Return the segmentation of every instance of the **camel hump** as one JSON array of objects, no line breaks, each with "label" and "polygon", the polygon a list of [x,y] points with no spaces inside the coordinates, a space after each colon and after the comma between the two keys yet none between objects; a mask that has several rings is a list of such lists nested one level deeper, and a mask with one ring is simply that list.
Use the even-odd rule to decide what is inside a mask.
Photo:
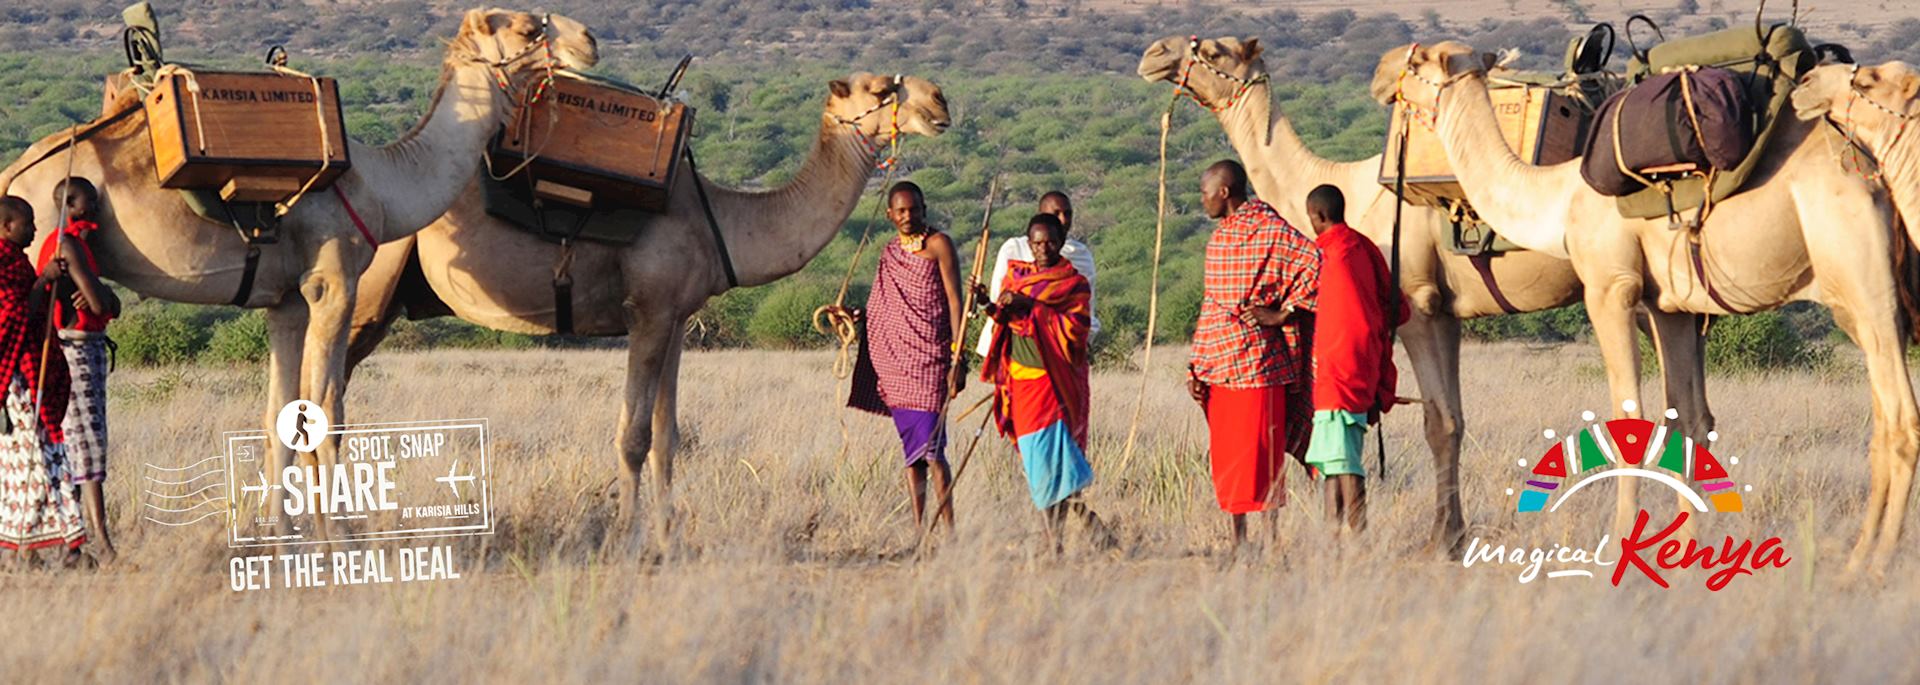
[{"label": "camel hump", "polygon": [[12,181],[29,169],[118,123],[127,120],[135,113],[143,113],[142,100],[137,89],[117,100],[111,112],[82,125],[72,126],[50,135],[34,143],[0,174],[0,195],[10,191]]}]

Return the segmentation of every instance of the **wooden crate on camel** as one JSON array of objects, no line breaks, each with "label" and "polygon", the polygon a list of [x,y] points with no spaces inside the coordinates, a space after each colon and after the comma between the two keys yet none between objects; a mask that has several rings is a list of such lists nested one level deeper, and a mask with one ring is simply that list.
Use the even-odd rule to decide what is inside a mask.
[{"label": "wooden crate on camel", "polygon": [[664,213],[692,125],[694,111],[681,102],[651,95],[624,84],[559,70],[535,103],[525,106],[489,148],[489,171],[510,186],[529,188],[535,198],[594,210],[631,209]]},{"label": "wooden crate on camel", "polygon": [[216,192],[227,202],[285,203],[302,193],[327,189],[351,164],[336,80],[281,73],[198,71],[171,67],[161,70],[143,101],[161,187]]},{"label": "wooden crate on camel", "polygon": [[[1533,165],[1552,165],[1580,158],[1584,151],[1591,108],[1556,87],[1518,83],[1495,86],[1488,91],[1506,144],[1523,160]],[[1392,109],[1386,145],[1378,181],[1390,190],[1395,187],[1400,138],[1395,132],[1407,130],[1405,174],[1406,202],[1443,208],[1466,197],[1451,168],[1429,112],[1411,110],[1405,102],[1397,102]]]}]

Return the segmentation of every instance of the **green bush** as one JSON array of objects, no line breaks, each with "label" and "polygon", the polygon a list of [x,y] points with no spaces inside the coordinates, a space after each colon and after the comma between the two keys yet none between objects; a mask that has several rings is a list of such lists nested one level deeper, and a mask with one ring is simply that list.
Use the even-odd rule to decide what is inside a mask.
[{"label": "green bush", "polygon": [[828,341],[812,327],[811,314],[817,307],[831,302],[836,292],[826,284],[808,280],[787,280],[769,286],[768,293],[755,310],[747,326],[748,339],[756,346],[782,348],[818,347]]},{"label": "green bush", "polygon": [[224,318],[232,318],[231,309],[223,318],[220,311],[206,308],[147,300],[128,308],[123,315],[109,325],[109,334],[119,346],[119,360],[135,366],[155,366],[192,362],[204,351],[212,335],[212,326]]},{"label": "green bush", "polygon": [[267,360],[270,350],[267,321],[264,312],[250,311],[238,317],[215,326],[208,342],[205,356],[215,361],[230,363],[254,363]]},{"label": "green bush", "polygon": [[1808,341],[1796,333],[1787,315],[1777,311],[1768,311],[1749,315],[1717,317],[1709,330],[1706,348],[1709,371],[1744,372],[1778,369],[1801,369],[1822,367],[1831,361],[1831,348],[1820,343]]}]

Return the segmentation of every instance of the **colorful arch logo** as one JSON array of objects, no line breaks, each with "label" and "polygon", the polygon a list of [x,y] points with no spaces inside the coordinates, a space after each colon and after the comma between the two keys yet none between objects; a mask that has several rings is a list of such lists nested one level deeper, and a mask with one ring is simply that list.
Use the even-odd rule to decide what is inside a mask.
[{"label": "colorful arch logo", "polygon": [[[1595,414],[1588,410],[1581,417],[1591,425],[1561,438],[1548,428],[1542,435],[1557,442],[1536,460],[1518,492],[1516,513],[1553,512],[1588,484],[1612,478],[1635,477],[1654,481],[1672,488],[1697,511],[1740,512],[1745,507],[1740,490],[1751,491],[1752,485],[1738,487],[1721,461],[1704,445],[1666,425],[1631,417],[1594,424]],[[1667,409],[1664,416],[1669,420],[1678,418],[1677,410]],[[1633,412],[1635,404],[1630,400],[1622,404],[1626,412]],[[1708,444],[1717,440],[1718,435],[1710,431],[1706,437]],[[1730,457],[1726,463],[1738,465],[1738,457]],[[1529,466],[1527,459],[1518,461],[1522,468]],[[1517,490],[1510,488],[1506,494],[1513,497]]]}]

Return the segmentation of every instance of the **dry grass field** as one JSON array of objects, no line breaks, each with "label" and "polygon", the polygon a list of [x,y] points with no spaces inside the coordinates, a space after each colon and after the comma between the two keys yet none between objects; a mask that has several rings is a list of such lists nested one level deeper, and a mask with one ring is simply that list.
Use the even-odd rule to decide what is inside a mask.
[{"label": "dry grass field", "polygon": [[[1277,543],[1238,560],[1222,555],[1226,529],[1206,478],[1202,420],[1177,384],[1178,350],[1160,354],[1140,451],[1124,471],[1117,464],[1137,374],[1097,374],[1092,505],[1118,527],[1121,549],[1102,552],[1077,539],[1060,559],[1043,553],[1042,533],[1008,448],[989,441],[960,487],[958,532],[927,559],[914,560],[895,443],[881,420],[838,410],[825,353],[731,352],[688,355],[682,382],[685,446],[676,475],[677,544],[624,543],[607,486],[620,470],[610,447],[625,355],[617,352],[383,352],[358,375],[349,401],[358,421],[486,417],[492,422],[497,533],[455,542],[464,578],[439,582],[232,593],[226,585],[230,552],[216,523],[170,529],[140,520],[142,462],[179,466],[218,452],[220,431],[252,428],[264,393],[258,370],[125,370],[113,376],[114,471],[108,486],[123,563],[97,572],[19,571],[0,574],[0,680],[151,682],[548,682],[552,681],[895,682],[1913,682],[1920,677],[1920,580],[1913,536],[1885,582],[1839,578],[1865,490],[1866,389],[1856,365],[1823,372],[1712,379],[1722,453],[1741,456],[1734,479],[1754,485],[1744,514],[1707,515],[1704,537],[1783,537],[1792,563],[1709,593],[1699,572],[1672,573],[1669,591],[1632,575],[1617,589],[1602,578],[1516,581],[1519,569],[1437,562],[1417,554],[1428,529],[1432,471],[1413,410],[1389,416],[1390,474],[1374,485],[1373,529],[1345,541],[1329,537],[1311,485],[1292,470]],[[1578,429],[1581,410],[1606,411],[1593,348],[1472,345],[1466,350],[1469,433],[1462,484],[1471,534],[1510,544],[1594,546],[1612,509],[1611,488],[1592,488],[1559,513],[1518,517],[1504,491],[1521,480],[1516,461],[1544,451],[1541,428]],[[1671,511],[1673,498],[1647,490],[1649,509]]]}]

